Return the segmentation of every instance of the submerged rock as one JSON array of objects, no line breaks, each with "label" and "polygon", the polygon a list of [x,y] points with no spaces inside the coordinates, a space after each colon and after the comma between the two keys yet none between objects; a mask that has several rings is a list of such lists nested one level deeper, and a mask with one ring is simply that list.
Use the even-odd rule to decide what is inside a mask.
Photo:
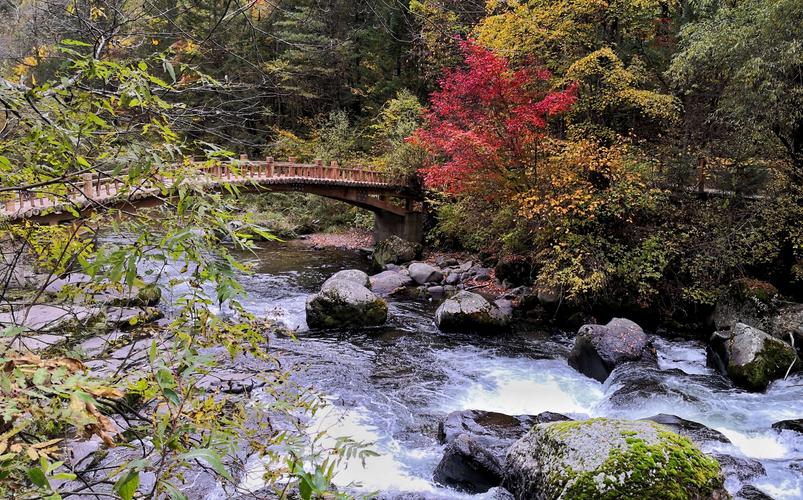
[{"label": "submerged rock", "polygon": [[411,264],[408,268],[411,277],[418,285],[424,285],[434,283],[440,283],[443,279],[443,274],[441,270],[435,267],[425,263],[416,262]]},{"label": "submerged rock", "polygon": [[585,325],[581,327],[576,335],[573,348],[569,355],[568,364],[585,375],[602,382],[606,380],[615,367],[625,362],[638,360],[643,357],[649,346],[648,337],[636,323],[626,319],[615,318],[605,325]]},{"label": "submerged rock", "polygon": [[373,253],[373,258],[376,265],[380,267],[390,264],[400,264],[414,260],[420,255],[422,248],[420,244],[404,240],[394,235],[377,243]]},{"label": "submerged rock", "polygon": [[594,419],[585,421],[540,424],[512,446],[507,455],[504,486],[518,499],[544,499],[565,498],[578,499],[615,498],[666,498],[721,499],[728,498],[719,465],[715,459],[705,455],[687,439],[654,422]]},{"label": "submerged rock", "polygon": [[512,416],[499,413],[475,410],[451,412],[441,424],[439,430],[441,441],[447,445],[442,460],[435,469],[434,480],[438,483],[472,493],[481,493],[501,484],[503,479],[503,468],[506,450],[518,439],[529,431],[534,425],[539,423],[568,420],[564,415],[548,412],[534,416],[526,415]]},{"label": "submerged rock", "polygon": [[443,302],[437,310],[435,316],[435,323],[441,331],[496,333],[507,329],[510,324],[510,316],[501,311],[496,305],[492,304],[479,294],[462,291]]},{"label": "submerged rock", "polygon": [[334,328],[372,326],[384,324],[387,319],[388,307],[384,301],[365,287],[357,283],[343,279],[326,281],[320,292],[309,297],[306,303],[306,319],[310,328]]},{"label": "submerged rock", "polygon": [[717,332],[712,335],[707,353],[708,365],[729,376],[736,385],[754,391],[764,391],[771,381],[783,377],[793,363],[800,364],[795,351],[790,345],[769,335],[758,329],[738,322],[731,331]]}]

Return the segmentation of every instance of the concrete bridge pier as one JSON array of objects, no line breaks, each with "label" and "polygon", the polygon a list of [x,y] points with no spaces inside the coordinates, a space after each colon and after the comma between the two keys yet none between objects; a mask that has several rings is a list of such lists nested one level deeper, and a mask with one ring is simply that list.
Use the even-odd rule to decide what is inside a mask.
[{"label": "concrete bridge pier", "polygon": [[383,240],[392,235],[395,235],[405,240],[418,243],[422,243],[424,238],[424,222],[423,213],[419,212],[409,212],[404,215],[398,215],[390,212],[382,211],[376,211],[375,216],[374,237],[376,242]]}]

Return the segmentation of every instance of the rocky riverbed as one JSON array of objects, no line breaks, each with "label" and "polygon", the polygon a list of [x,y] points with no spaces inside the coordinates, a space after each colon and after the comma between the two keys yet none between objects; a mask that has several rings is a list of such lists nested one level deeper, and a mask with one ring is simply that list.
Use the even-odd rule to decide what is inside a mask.
[{"label": "rocky riverbed", "polygon": [[[240,254],[242,260],[254,265],[255,273],[240,277],[248,293],[243,302],[248,310],[297,332],[299,341],[271,333],[271,346],[299,383],[311,385],[324,394],[331,405],[315,417],[311,430],[325,430],[333,437],[348,435],[371,443],[380,456],[347,463],[336,479],[340,487],[360,492],[380,491],[382,498],[503,498],[507,451],[534,423],[599,418],[635,420],[649,418],[688,438],[699,450],[717,459],[724,473],[724,486],[730,494],[757,499],[760,492],[776,499],[803,497],[803,435],[799,431],[803,397],[803,378],[798,374],[773,378],[762,393],[740,388],[706,361],[706,342],[645,335],[647,342],[620,356],[602,355],[604,375],[569,366],[578,340],[577,329],[540,328],[514,319],[509,327],[494,334],[455,330],[443,332],[436,325],[437,310],[448,296],[493,280],[489,269],[462,261],[428,261],[430,268],[388,267],[396,278],[371,279],[369,288],[387,303],[387,318],[382,326],[310,329],[306,320],[306,303],[337,270],[356,269],[378,274],[365,257],[357,252],[264,242],[255,254]],[[85,339],[80,346],[94,371],[137,369],[149,344],[147,328],[116,329]],[[266,367],[255,360],[239,359],[222,365],[207,382],[255,402],[265,398],[260,381]],[[185,491],[193,498],[227,498],[229,493],[201,473]],[[471,461],[487,452],[491,458],[479,462],[501,467],[496,475],[469,474],[471,481],[451,479],[466,472],[460,453]],[[242,490],[259,490],[260,460],[256,455],[243,455]],[[102,443],[75,443],[73,460],[92,462]],[[169,287],[164,289],[159,311],[169,315],[171,302],[184,292]],[[602,352],[591,330],[585,345],[593,352]],[[460,276],[455,285],[445,282],[451,274]],[[179,268],[165,270],[164,282]],[[481,486],[468,484],[483,476]],[[521,298],[512,294],[507,301],[514,303]],[[376,289],[381,280],[386,292]],[[103,459],[114,462],[115,453]]]}]

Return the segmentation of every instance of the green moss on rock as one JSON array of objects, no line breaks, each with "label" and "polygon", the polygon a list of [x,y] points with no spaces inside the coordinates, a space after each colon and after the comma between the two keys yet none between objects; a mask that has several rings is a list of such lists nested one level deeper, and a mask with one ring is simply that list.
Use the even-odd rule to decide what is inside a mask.
[{"label": "green moss on rock", "polygon": [[517,498],[540,499],[554,498],[589,499],[690,499],[727,498],[719,465],[715,459],[705,455],[690,441],[653,422],[594,419],[585,421],[550,423],[536,426],[530,433],[515,444],[508,453],[506,484]]}]

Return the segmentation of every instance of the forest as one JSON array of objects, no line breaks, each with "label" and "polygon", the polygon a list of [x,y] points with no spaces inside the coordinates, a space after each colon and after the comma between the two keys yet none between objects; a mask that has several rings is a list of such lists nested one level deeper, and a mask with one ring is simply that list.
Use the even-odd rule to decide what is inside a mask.
[{"label": "forest", "polygon": [[[803,330],[803,21],[803,0],[0,0],[0,289],[0,498],[459,498],[619,498],[803,498],[800,377]],[[625,449],[592,472],[549,462],[533,473],[527,462],[583,432]],[[487,433],[457,450],[448,431],[458,417]],[[398,363],[414,364],[408,383],[428,395],[426,403],[375,381],[408,376]],[[687,424],[721,434],[738,452],[713,451]],[[519,420],[503,439],[476,411]],[[345,235],[359,239],[348,250],[309,243]],[[561,361],[545,381],[535,377],[541,358]],[[406,234],[384,239],[387,221],[402,218]],[[408,474],[394,484],[372,482],[389,471]],[[546,400],[550,405],[510,406],[510,398]],[[777,456],[752,453],[768,439],[778,448]],[[346,383],[374,362],[382,365],[370,377]],[[482,382],[494,370],[505,372],[504,381]],[[471,392],[452,402],[449,385]],[[651,414],[680,420],[643,424]],[[765,471],[748,478],[748,461]],[[629,470],[624,484],[607,480]],[[262,176],[277,184],[263,192]],[[333,352],[331,343],[355,347]]]}]

